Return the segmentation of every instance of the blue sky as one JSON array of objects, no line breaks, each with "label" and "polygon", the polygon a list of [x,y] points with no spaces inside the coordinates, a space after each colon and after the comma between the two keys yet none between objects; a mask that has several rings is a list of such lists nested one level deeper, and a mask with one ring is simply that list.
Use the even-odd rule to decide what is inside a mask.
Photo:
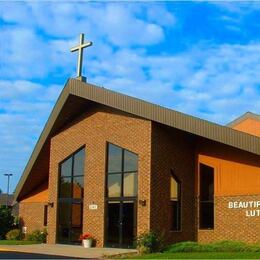
[{"label": "blue sky", "polygon": [[83,72],[88,78],[89,82],[134,96],[186,113],[221,124],[225,124],[247,111],[260,113],[260,2],[134,2],[102,2],[45,2],[20,2],[0,2],[0,174],[0,189],[6,192],[6,177],[2,177],[4,173],[13,173],[15,177],[11,178],[11,190],[14,190],[28,159],[59,94],[68,78],[75,76],[76,71],[77,53],[69,53],[69,49],[78,43],[79,33],[84,32],[87,39],[95,43],[85,51]]}]

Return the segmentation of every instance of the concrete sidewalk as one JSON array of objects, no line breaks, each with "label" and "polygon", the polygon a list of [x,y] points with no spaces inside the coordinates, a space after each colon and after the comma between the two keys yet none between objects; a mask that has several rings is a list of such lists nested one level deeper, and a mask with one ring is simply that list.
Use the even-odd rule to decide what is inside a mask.
[{"label": "concrete sidewalk", "polygon": [[20,252],[28,253],[43,254],[57,256],[61,256],[81,258],[102,258],[105,256],[111,256],[120,254],[133,253],[137,252],[137,250],[133,249],[110,248],[84,248],[81,246],[73,245],[69,245],[53,244],[55,245],[47,244],[36,244],[32,245],[0,245],[0,255],[1,251],[5,251]]}]

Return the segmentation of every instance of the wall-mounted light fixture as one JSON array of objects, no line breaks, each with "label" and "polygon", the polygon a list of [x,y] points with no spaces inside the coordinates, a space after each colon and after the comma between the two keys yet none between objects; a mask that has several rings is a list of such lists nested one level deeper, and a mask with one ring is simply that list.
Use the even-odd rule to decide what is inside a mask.
[{"label": "wall-mounted light fixture", "polygon": [[48,204],[47,205],[52,208],[54,206],[54,202],[48,202]]},{"label": "wall-mounted light fixture", "polygon": [[141,200],[140,198],[139,203],[139,205],[144,206],[146,206],[146,200]]}]

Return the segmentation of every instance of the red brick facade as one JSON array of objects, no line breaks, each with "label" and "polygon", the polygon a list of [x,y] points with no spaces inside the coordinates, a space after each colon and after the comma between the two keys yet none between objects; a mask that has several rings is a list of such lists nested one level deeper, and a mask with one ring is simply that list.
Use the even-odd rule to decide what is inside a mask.
[{"label": "red brick facade", "polygon": [[[186,134],[180,131],[157,124],[153,124],[152,133],[152,163],[151,186],[152,199],[151,208],[151,228],[160,231],[165,237],[168,242],[173,242],[189,240],[190,241],[195,240],[196,236],[195,223],[195,173],[194,140]],[[181,215],[182,216],[181,231],[170,231],[171,227],[170,187],[171,169],[181,182],[182,197],[181,195],[182,206]]]},{"label": "red brick facade", "polygon": [[215,223],[214,230],[199,230],[198,235],[198,241],[203,243],[208,242],[219,240],[232,240],[243,241],[251,243],[260,243],[260,213],[257,217],[257,212],[255,216],[249,216],[250,214],[246,211],[254,210],[260,210],[260,207],[256,208],[240,208],[232,209],[228,207],[228,203],[237,201],[241,202],[256,201],[260,201],[260,195],[249,195],[247,196],[231,196],[215,197],[215,213],[214,211]]},{"label": "red brick facade", "polygon": [[[50,171],[49,180],[49,200],[54,202],[54,207],[49,210],[48,243],[56,243],[56,229],[58,166],[61,161],[85,144],[86,149],[84,191],[83,230],[83,232],[93,233],[97,241],[97,246],[104,246],[104,240],[105,188],[106,143],[109,142],[128,149],[133,152],[138,154],[139,158],[138,164],[138,191],[139,199],[143,199],[147,201],[147,205],[144,207],[138,205],[138,234],[148,230],[150,226],[150,183],[151,133],[151,122],[115,111],[100,107],[100,108],[87,113],[80,117],[69,126],[51,139],[51,145]],[[98,206],[98,210],[89,210],[89,205],[94,203]]]},{"label": "red brick facade", "polygon": [[[204,242],[218,240],[241,240],[249,242],[259,242],[260,226],[260,217],[245,217],[245,209],[229,209],[227,203],[234,200],[246,201],[253,200],[260,200],[260,195],[236,196],[215,196],[215,230],[198,230],[198,223],[197,188],[198,177],[198,164],[201,139],[190,134],[146,120],[112,109],[107,108],[100,105],[83,114],[51,138],[49,172],[45,174],[49,176],[49,196],[48,201],[54,203],[54,207],[48,207],[48,243],[56,243],[58,171],[59,163],[85,144],[86,151],[84,189],[83,232],[89,232],[95,235],[97,242],[97,246],[104,246],[105,206],[105,184],[106,146],[107,142],[112,143],[138,154],[138,200],[146,200],[145,207],[138,203],[137,216],[137,235],[151,229],[159,232],[164,235],[167,243],[190,240]],[[170,230],[171,222],[170,195],[170,183],[171,169],[181,182],[182,198],[181,196],[182,206],[181,214],[182,218],[181,231],[175,232]],[[31,230],[43,227],[43,210],[42,204],[38,203],[21,203],[20,215],[24,218],[25,225]],[[213,152],[215,148],[219,151],[225,150],[225,146],[218,146],[214,143],[207,143]],[[98,206],[98,210],[89,210],[90,203]],[[238,149],[226,150],[228,155],[234,150],[240,153]],[[253,160],[259,159],[256,155]],[[243,152],[240,157],[244,157]],[[216,165],[221,165],[218,161]]]},{"label": "red brick facade", "polygon": [[48,228],[44,226],[44,206],[47,204],[43,202],[21,202],[19,205],[19,214],[21,223],[20,224],[25,227],[27,228],[26,234],[27,233],[29,233],[35,230],[41,230],[44,228]]}]

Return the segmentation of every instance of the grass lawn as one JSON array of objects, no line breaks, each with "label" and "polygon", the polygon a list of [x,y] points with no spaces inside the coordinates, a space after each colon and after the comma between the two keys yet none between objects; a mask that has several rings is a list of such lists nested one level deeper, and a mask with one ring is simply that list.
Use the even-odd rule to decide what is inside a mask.
[{"label": "grass lawn", "polygon": [[136,259],[260,259],[260,244],[247,244],[242,242],[236,241],[221,241],[213,243],[204,244],[200,244],[196,242],[187,241],[170,245],[165,248],[163,252],[159,253],[146,254],[140,255],[122,255],[121,258]]},{"label": "grass lawn", "polygon": [[163,253],[150,254],[134,256],[129,256],[126,258],[143,259],[260,259],[260,253],[258,252],[230,252],[232,253],[226,252],[194,252],[188,253],[184,252],[178,253],[170,253],[167,252]]},{"label": "grass lawn", "polygon": [[40,242],[33,241],[19,240],[0,240],[0,246],[3,245],[24,245],[35,244],[39,244]]}]

